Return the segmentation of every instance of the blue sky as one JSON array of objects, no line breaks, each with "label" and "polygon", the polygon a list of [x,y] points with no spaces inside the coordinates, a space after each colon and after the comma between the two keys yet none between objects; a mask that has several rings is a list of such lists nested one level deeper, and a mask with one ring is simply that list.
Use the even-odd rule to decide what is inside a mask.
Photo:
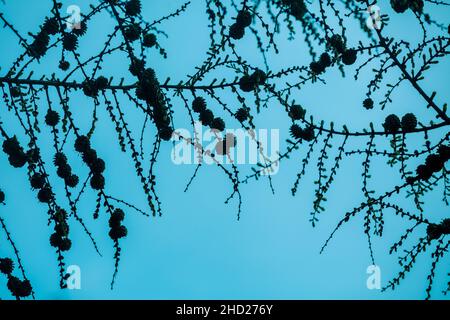
[{"label": "blue sky", "polygon": [[[121,243],[123,249],[118,278],[114,290],[109,287],[113,271],[113,243],[108,237],[107,213],[102,212],[98,220],[92,220],[95,203],[95,195],[84,196],[80,203],[79,212],[96,238],[103,256],[99,257],[78,224],[71,220],[72,249],[66,256],[67,265],[80,265],[82,276],[82,290],[59,290],[56,257],[48,242],[51,233],[44,206],[39,204],[27,181],[25,169],[12,169],[4,155],[0,155],[0,186],[7,196],[7,206],[0,206],[0,214],[5,220],[20,250],[25,267],[39,299],[48,299],[387,299],[421,299],[425,297],[426,279],[431,263],[429,253],[420,257],[414,269],[396,290],[383,293],[366,288],[366,269],[371,263],[361,217],[357,217],[343,227],[323,254],[319,254],[320,248],[336,224],[346,212],[364,200],[361,192],[362,156],[351,156],[344,159],[328,198],[326,210],[320,217],[320,223],[313,229],[308,221],[314,198],[314,182],[316,175],[317,152],[313,158],[296,197],[292,197],[290,190],[307,149],[305,143],[285,162],[281,164],[279,173],[273,177],[275,196],[271,192],[266,178],[241,186],[243,209],[240,221],[236,220],[237,203],[223,204],[233,188],[228,179],[216,166],[203,166],[188,193],[182,192],[195,169],[194,165],[177,166],[170,161],[171,143],[162,146],[157,167],[157,191],[163,203],[163,217],[150,219],[127,209],[125,222],[130,234]],[[379,130],[387,114],[413,112],[425,123],[434,117],[414,90],[407,85],[400,86],[387,110],[364,110],[361,105],[372,74],[367,68],[358,82],[353,81],[354,67],[349,67],[344,79],[335,68],[325,75],[326,84],[308,84],[294,96],[315,118],[334,122],[337,127],[347,124],[350,129],[364,128],[371,120]],[[193,1],[186,13],[165,23],[160,27],[171,37],[159,37],[159,42],[168,52],[168,59],[163,59],[152,49],[148,50],[149,65],[155,69],[161,82],[169,76],[173,82],[195,72],[194,68],[204,61],[209,42],[209,34],[203,1]],[[107,193],[146,208],[146,202],[128,154],[121,153],[115,138],[114,129],[104,108],[100,108],[98,115],[100,122],[92,143],[107,163]],[[51,6],[51,1],[6,0],[0,10],[23,35],[36,31]],[[384,238],[374,240],[376,262],[381,268],[383,286],[400,270],[395,257],[388,254],[388,249],[411,224],[391,215],[386,217]],[[287,41],[287,35],[282,33],[277,40],[281,53],[268,55],[269,64],[274,71],[292,65],[308,65],[311,61],[301,33],[295,41]],[[94,17],[87,34],[80,42],[79,54],[85,58],[102,48],[107,33],[114,29],[114,22],[106,13]],[[394,15],[387,1],[382,1],[380,9],[393,17],[385,33],[413,42],[420,40],[420,28],[412,14]],[[256,127],[280,129],[281,145],[288,136],[289,121],[282,107],[274,102],[255,119]],[[389,189],[399,181],[398,168],[389,168],[382,157],[373,160],[371,187],[379,192]],[[444,61],[436,68],[432,68],[422,86],[428,92],[437,91],[439,101],[448,101],[448,61]],[[2,38],[0,45],[1,75],[5,73],[21,50],[11,31],[1,30]],[[126,54],[115,54],[105,59],[102,74],[131,82]],[[71,99],[74,116],[82,128],[88,129],[93,102],[77,92]],[[152,21],[178,8],[184,2],[151,0],[144,3],[143,16]],[[441,201],[442,185],[426,198],[425,215],[432,221],[439,222],[448,210]],[[34,78],[54,72],[58,74],[59,50],[52,50],[40,63],[33,65]],[[237,50],[255,66],[263,67],[261,58],[254,46],[254,39],[247,35],[237,46]],[[126,98],[121,97],[122,107],[131,126],[138,134],[144,118]],[[445,266],[449,263],[447,255],[438,268],[433,293],[434,298],[447,298],[441,294],[449,280]],[[175,98],[175,123],[177,128],[189,128],[182,101]],[[20,132],[20,127],[1,103],[0,116],[6,129]],[[450,12],[427,3],[425,7],[439,21],[448,21]],[[44,127],[41,143],[49,147],[43,151],[49,165],[52,154],[50,131]],[[348,26],[349,43],[355,46],[362,36],[355,22]],[[72,153],[69,158],[74,170],[81,173],[86,171],[77,155]],[[3,232],[0,236],[0,257],[12,254]],[[80,5],[82,12],[88,9],[89,1],[63,1],[64,8],[71,4]],[[6,280],[0,276],[0,298],[11,298],[5,287]],[[149,153],[153,141],[154,129],[147,129],[145,141]],[[396,203],[414,211],[412,201],[397,197]],[[411,148],[422,146],[422,137],[419,133],[411,138]],[[348,144],[353,150],[364,146],[367,140],[357,139]],[[236,99],[222,92],[223,100],[236,109]],[[388,147],[388,139],[380,138],[375,140],[380,149]],[[436,140],[448,131],[444,129],[431,136]],[[333,141],[334,150],[342,142],[337,136]],[[237,128],[239,123],[229,120],[227,127]],[[335,156],[333,151],[326,165],[330,167]],[[249,173],[249,166],[242,166],[242,174]],[[373,97],[380,102],[384,90]],[[388,80],[394,81],[398,75],[394,73]],[[216,113],[225,115],[218,105]],[[226,78],[229,73],[215,75]]]}]

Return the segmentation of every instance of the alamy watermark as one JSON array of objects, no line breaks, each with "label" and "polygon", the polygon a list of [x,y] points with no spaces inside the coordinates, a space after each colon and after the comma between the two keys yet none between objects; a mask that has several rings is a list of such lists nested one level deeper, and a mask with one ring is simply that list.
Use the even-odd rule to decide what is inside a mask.
[{"label": "alamy watermark", "polygon": [[381,10],[379,6],[377,5],[372,5],[367,8],[367,11],[369,15],[366,20],[366,24],[368,28],[372,30],[375,29],[380,30],[383,24],[383,22],[381,18]]},{"label": "alamy watermark", "polygon": [[66,279],[67,289],[72,290],[81,290],[81,268],[77,265],[71,265],[67,267],[66,275]]},{"label": "alamy watermark", "polygon": [[66,20],[66,28],[69,30],[77,29],[81,29],[81,9],[79,6],[75,5],[70,5],[69,7],[68,5],[66,12],[70,15]]},{"label": "alamy watermark", "polygon": [[273,175],[277,173],[279,169],[280,137],[278,129],[252,129],[246,130],[241,128],[235,129],[227,129],[222,132],[215,129],[204,129],[200,121],[194,124],[194,131],[193,135],[188,129],[176,129],[172,136],[174,144],[171,154],[171,158],[174,164],[209,164],[235,164],[240,165],[244,164],[259,165],[262,169],[261,173],[264,175]]},{"label": "alamy watermark", "polygon": [[369,265],[366,270],[366,273],[369,275],[366,282],[366,285],[369,290],[380,290],[381,288],[381,268],[377,265]]}]

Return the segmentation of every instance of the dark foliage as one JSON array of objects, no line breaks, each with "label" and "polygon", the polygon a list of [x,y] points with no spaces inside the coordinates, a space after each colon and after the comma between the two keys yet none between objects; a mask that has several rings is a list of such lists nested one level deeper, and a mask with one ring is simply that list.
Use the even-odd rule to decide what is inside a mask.
[{"label": "dark foliage", "polygon": [[[165,58],[168,53],[161,46],[165,22],[182,14],[189,14],[189,1],[174,12],[150,23],[142,15],[146,3],[139,0],[118,1],[106,0],[96,1],[84,15],[78,29],[66,30],[62,4],[52,0],[53,7],[40,26],[31,26],[28,36],[20,35],[10,17],[0,16],[5,32],[13,32],[24,49],[11,68],[0,77],[5,112],[16,119],[18,123],[0,122],[3,154],[19,174],[27,175],[32,189],[46,214],[52,231],[49,243],[55,252],[60,275],[60,288],[66,287],[64,254],[72,248],[70,216],[80,224],[98,253],[97,243],[77,211],[79,198],[88,193],[96,195],[94,219],[104,212],[109,216],[109,236],[113,243],[115,269],[111,286],[115,281],[121,256],[121,240],[128,235],[124,209],[137,211],[146,216],[159,216],[163,213],[154,170],[161,144],[173,138],[183,139],[174,129],[174,103],[185,105],[191,124],[198,118],[203,126],[223,132],[232,120],[245,129],[255,129],[253,119],[270,104],[281,106],[290,122],[286,149],[276,160],[258,164],[250,174],[242,177],[236,164],[230,168],[217,164],[232,185],[232,192],[226,203],[237,198],[239,220],[242,202],[240,185],[260,178],[274,164],[296,156],[301,157],[301,168],[295,178],[291,193],[296,196],[300,182],[317,150],[317,176],[310,220],[314,227],[325,210],[326,195],[331,190],[343,157],[362,155],[362,192],[365,201],[345,214],[323,246],[322,251],[340,228],[358,214],[364,217],[364,229],[372,262],[375,262],[372,237],[383,235],[385,213],[392,212],[406,223],[414,223],[389,250],[396,253],[415,234],[419,235],[412,248],[399,261],[401,272],[385,287],[394,289],[412,268],[418,255],[434,247],[426,295],[430,298],[437,264],[449,251],[450,220],[435,221],[426,211],[425,194],[443,189],[443,201],[447,206],[450,187],[448,164],[450,154],[447,106],[441,103],[437,92],[427,93],[431,84],[423,85],[428,69],[444,60],[449,53],[450,41],[448,27],[432,19],[426,12],[428,5],[448,7],[443,1],[391,0],[392,16],[382,15],[383,27],[369,30],[364,12],[374,3],[365,0],[319,1],[317,11],[310,2],[301,0],[235,0],[229,1],[205,0],[210,42],[206,60],[184,79],[160,79],[147,55],[158,54]],[[294,96],[304,85],[324,82],[323,76],[335,68],[344,75],[356,70],[354,81],[359,81],[359,74],[368,66],[372,66],[373,78],[357,107],[374,111],[395,103],[391,95],[402,84],[409,85],[435,120],[427,122],[410,112],[403,115],[389,114],[383,123],[369,123],[365,129],[352,131],[346,125],[341,129],[309,116],[311,109],[296,102]],[[111,169],[107,158],[103,159],[93,139],[97,129],[97,111],[100,107],[106,110],[117,134],[116,139],[121,150],[128,153],[148,204],[148,212],[109,194],[105,171]],[[1,216],[0,224],[16,256],[0,259],[0,271],[8,278],[7,287],[17,299],[35,295],[26,276],[19,252]],[[311,62],[303,66],[295,65],[282,70],[269,69],[269,56],[279,54],[278,38],[296,39],[298,33],[302,34]],[[115,25],[101,51],[83,59],[78,51],[86,33],[94,31],[89,24],[100,12],[107,12]],[[415,45],[389,35],[384,28],[399,14],[411,14],[422,29],[422,40]],[[378,158],[387,158],[387,165],[397,168],[401,179],[390,189],[378,193],[371,189],[372,163]],[[128,99],[127,107],[141,110],[144,121],[143,132],[150,127],[155,137],[149,154],[145,154],[143,133],[138,144],[121,100]],[[123,54],[128,64],[116,67],[133,76],[134,82],[127,85],[107,75],[98,76],[105,58],[113,54]],[[73,95],[81,92],[92,101],[92,127],[84,132],[74,116],[78,111]],[[245,60],[239,51],[239,41],[255,40],[255,48],[262,56],[265,65],[256,66]],[[61,58],[47,74],[37,78],[32,69],[50,50],[60,52]],[[346,25],[357,21],[366,37],[349,40]],[[395,195],[412,198],[415,212],[409,212],[395,203]],[[410,136],[423,136],[423,147],[408,151]],[[224,154],[236,144],[234,137],[226,136],[220,153]],[[4,184],[0,193],[0,204],[7,204],[7,190],[15,186]],[[220,80],[213,77],[221,70],[233,71],[231,78]],[[349,140],[364,142],[363,149],[349,150]],[[41,144],[39,136],[50,133],[53,145]],[[84,177],[73,170],[80,162],[88,172]],[[51,162],[44,160],[41,150],[51,151],[54,156]],[[430,36],[427,30],[432,27],[441,30],[441,35]],[[225,103],[221,93],[236,101],[233,107]],[[391,145],[388,151],[379,148],[386,140]],[[199,148],[200,157],[212,157]],[[198,165],[186,189],[197,175]],[[55,77],[55,69],[64,76]],[[55,191],[63,184],[63,193]],[[18,270],[21,278],[12,274]],[[231,117],[222,117],[223,111]],[[443,291],[449,292],[450,284]]]}]

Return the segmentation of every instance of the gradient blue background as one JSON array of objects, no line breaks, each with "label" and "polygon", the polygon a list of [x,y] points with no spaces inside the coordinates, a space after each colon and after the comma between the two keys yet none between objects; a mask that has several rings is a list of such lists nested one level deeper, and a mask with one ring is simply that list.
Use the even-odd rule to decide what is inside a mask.
[{"label": "gradient blue background", "polygon": [[[108,237],[107,215],[103,212],[98,220],[92,221],[95,197],[91,196],[82,197],[79,212],[98,241],[103,257],[99,257],[77,223],[72,221],[71,236],[74,246],[65,258],[68,265],[79,265],[82,272],[82,289],[70,291],[58,289],[56,257],[48,242],[51,230],[47,225],[45,207],[37,202],[34,192],[30,190],[25,171],[11,168],[4,155],[0,155],[0,186],[7,195],[7,206],[0,206],[0,214],[5,220],[20,250],[24,265],[39,298],[44,299],[379,299],[421,299],[425,297],[426,279],[431,263],[429,253],[420,256],[414,268],[396,291],[368,290],[366,286],[366,267],[371,264],[361,216],[356,218],[342,228],[323,255],[319,254],[320,247],[343,214],[363,201],[361,190],[362,156],[352,156],[344,159],[333,186],[328,195],[327,209],[316,228],[312,228],[308,220],[314,198],[314,181],[317,175],[315,153],[296,197],[292,197],[290,190],[307,149],[305,144],[287,161],[282,163],[278,174],[273,177],[276,194],[272,195],[266,178],[240,187],[244,200],[241,221],[236,220],[237,203],[223,204],[233,186],[216,166],[203,166],[189,192],[182,193],[195,167],[173,165],[170,159],[171,143],[162,147],[157,169],[158,192],[163,204],[164,215],[160,218],[147,218],[128,210],[125,223],[129,231],[128,237],[121,242],[123,250],[119,273],[114,291],[109,286],[113,271],[113,243]],[[347,77],[343,79],[335,68],[324,76],[327,84],[308,84],[293,96],[317,119],[334,122],[337,127],[347,124],[351,129],[364,129],[371,120],[378,129],[387,114],[413,112],[425,123],[435,116],[426,110],[423,100],[405,83],[396,93],[394,103],[384,110],[367,111],[360,107],[372,74],[367,68],[357,83],[353,79],[354,67],[349,67]],[[204,1],[194,1],[186,13],[163,24],[162,28],[170,37],[159,37],[160,44],[168,51],[169,57],[165,61],[151,48],[148,53],[148,65],[155,69],[161,81],[169,76],[173,79],[184,79],[206,58],[209,36]],[[99,108],[100,123],[93,142],[100,155],[107,161],[107,193],[146,208],[146,202],[128,155],[120,152],[115,133],[104,108]],[[35,31],[51,8],[51,1],[6,0],[0,9],[22,34]],[[374,239],[376,263],[382,268],[382,286],[400,270],[395,255],[389,256],[388,249],[411,224],[396,217],[390,211],[386,216],[384,238]],[[305,65],[311,63],[301,32],[295,41],[289,42],[285,29],[277,39],[281,54],[277,56],[270,52],[269,63],[273,71],[292,65]],[[108,33],[114,28],[114,20],[104,13],[95,17],[80,44],[79,52],[84,60],[102,47]],[[378,5],[393,18],[385,33],[416,43],[420,38],[420,27],[411,13],[394,15],[387,0]],[[449,60],[430,70],[423,86],[426,92],[438,91],[437,101],[441,104],[448,100],[448,78]],[[274,102],[256,118],[256,126],[263,128],[280,128],[282,143],[288,136],[288,119],[282,108]],[[398,168],[389,168],[383,158],[373,161],[371,187],[381,193],[399,182]],[[5,73],[21,50],[12,32],[2,29],[0,45],[1,75]],[[126,54],[115,54],[106,58],[102,74],[125,78],[125,83],[134,81],[127,73],[128,63]],[[85,130],[89,127],[93,103],[78,93],[73,95],[70,104],[80,126]],[[449,209],[442,204],[442,185],[426,197],[425,216],[438,223]],[[152,21],[178,8],[183,1],[152,1],[144,1],[143,16]],[[53,72],[59,74],[58,63],[61,51],[53,49],[39,65],[33,64],[34,78]],[[262,60],[254,46],[254,38],[248,34],[236,47],[251,64],[262,67]],[[438,268],[433,293],[434,298],[447,298],[440,293],[446,288],[449,257],[445,256]],[[123,109],[138,138],[143,118],[126,99],[121,99]],[[426,3],[425,9],[438,21],[448,22],[449,9]],[[6,112],[5,105],[1,102],[0,115],[6,129],[23,133],[12,116]],[[187,127],[184,107],[179,99],[174,99],[176,127]],[[362,35],[356,22],[348,24],[349,43],[355,46]],[[48,145],[49,149],[43,152],[49,164],[52,154],[49,129],[44,127],[41,142]],[[70,163],[81,178],[86,171],[76,154],[71,154]],[[11,249],[2,232],[0,236],[0,256],[11,256]],[[64,9],[70,4],[78,4],[85,13],[91,1],[64,1]],[[147,129],[145,142],[149,153],[153,141],[154,129]],[[11,298],[5,287],[5,277],[0,277],[0,298]],[[395,202],[415,212],[412,202],[398,197]],[[423,143],[421,133],[411,138],[411,150]],[[355,139],[348,145],[353,149],[364,146],[366,139]],[[220,95],[236,110],[237,102],[225,92]],[[375,141],[380,149],[388,147],[388,140],[379,137]],[[228,128],[238,128],[238,122],[227,121]],[[335,154],[331,152],[326,168],[332,165]],[[444,130],[431,135],[434,140],[443,136]],[[384,90],[374,96],[376,101],[382,101]],[[387,79],[393,82],[399,75],[393,72]],[[335,148],[342,142],[341,138],[334,138],[333,144]],[[225,115],[219,106],[214,106],[216,114]],[[242,173],[250,173],[249,166],[242,166]],[[425,233],[421,228],[412,240]],[[229,72],[214,76],[229,78]],[[56,170],[49,165],[48,170],[54,174]],[[68,58],[74,66],[73,57]]]}]

